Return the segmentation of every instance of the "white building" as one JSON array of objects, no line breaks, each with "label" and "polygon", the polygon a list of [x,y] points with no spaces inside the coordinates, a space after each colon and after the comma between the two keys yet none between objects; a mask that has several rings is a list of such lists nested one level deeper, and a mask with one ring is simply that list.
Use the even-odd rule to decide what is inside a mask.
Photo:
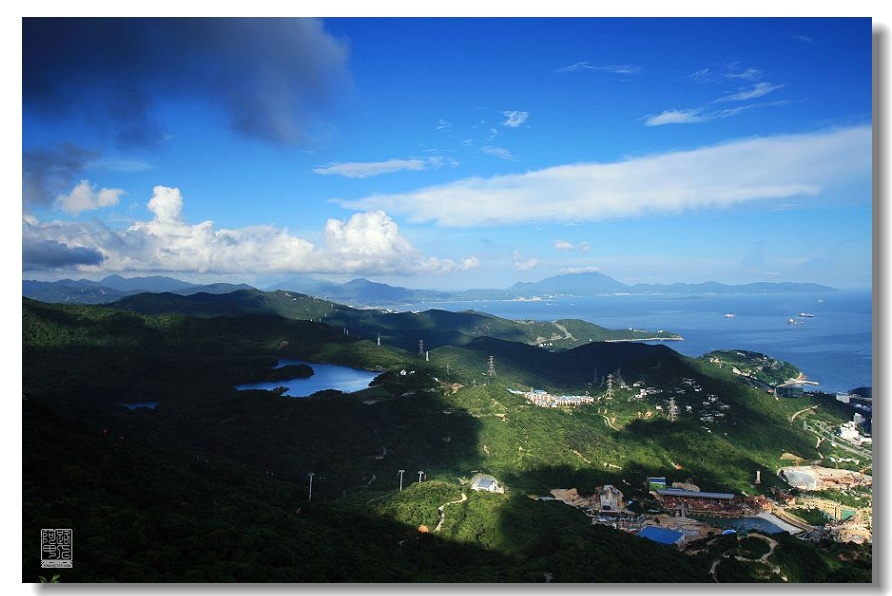
[{"label": "white building", "polygon": [[624,498],[623,493],[611,485],[605,485],[599,488],[598,492],[600,504],[599,508],[601,512],[608,511],[622,511],[624,508]]},{"label": "white building", "polygon": [[505,491],[504,487],[500,486],[497,480],[492,476],[484,474],[475,474],[471,480],[471,489],[477,491],[483,491],[497,493],[504,493]]},{"label": "white building", "polygon": [[854,421],[850,421],[840,426],[838,433],[841,438],[859,445],[872,443],[872,439],[861,435],[858,429],[858,424]]}]

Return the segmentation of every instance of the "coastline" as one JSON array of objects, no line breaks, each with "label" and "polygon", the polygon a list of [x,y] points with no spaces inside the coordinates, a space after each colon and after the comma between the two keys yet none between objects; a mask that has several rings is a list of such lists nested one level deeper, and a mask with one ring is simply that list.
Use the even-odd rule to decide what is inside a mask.
[{"label": "coastline", "polygon": [[685,339],[680,336],[676,337],[657,337],[641,338],[619,339],[610,339],[602,340],[606,343],[640,342],[647,341],[682,341]]}]

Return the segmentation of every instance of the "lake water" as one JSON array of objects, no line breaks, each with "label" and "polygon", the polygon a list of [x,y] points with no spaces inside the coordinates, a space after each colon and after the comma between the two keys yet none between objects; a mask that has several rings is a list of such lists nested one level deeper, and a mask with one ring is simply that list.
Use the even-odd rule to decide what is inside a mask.
[{"label": "lake water", "polygon": [[128,409],[133,410],[142,408],[149,409],[155,409],[159,402],[157,401],[137,402],[122,403],[121,405]]},{"label": "lake water", "polygon": [[[872,385],[872,299],[869,291],[839,291],[813,294],[745,294],[690,296],[662,295],[610,295],[587,298],[546,299],[535,301],[483,301],[409,304],[395,310],[425,310],[436,308],[453,311],[475,310],[505,318],[539,320],[580,319],[611,329],[629,328],[672,331],[684,337],[684,341],[664,343],[684,355],[699,356],[712,350],[735,349],[755,351],[792,363],[811,380],[820,383],[815,389],[831,393]],[[786,323],[791,317],[800,324],[792,325]],[[800,313],[813,314],[811,318],[798,317]],[[734,318],[726,318],[724,314],[734,314]]]},{"label": "lake water", "polygon": [[339,365],[312,363],[291,359],[281,359],[276,368],[287,365],[306,364],[313,368],[314,374],[308,378],[292,379],[276,381],[242,384],[235,388],[240,390],[251,389],[271,390],[279,387],[287,387],[285,395],[291,397],[306,397],[323,390],[332,389],[348,393],[357,391],[367,388],[372,380],[381,373]]}]

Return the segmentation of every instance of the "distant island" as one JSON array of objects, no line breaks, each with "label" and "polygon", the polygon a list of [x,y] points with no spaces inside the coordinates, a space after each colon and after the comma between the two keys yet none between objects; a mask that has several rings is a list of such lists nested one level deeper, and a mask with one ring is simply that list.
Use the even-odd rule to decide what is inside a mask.
[{"label": "distant island", "polygon": [[[519,282],[506,289],[473,289],[453,291],[414,289],[392,286],[360,278],[344,283],[336,283],[298,277],[277,286],[259,289],[292,291],[353,306],[378,306],[410,303],[491,300],[508,300],[629,294],[634,295],[668,294],[673,295],[814,293],[836,292],[835,288],[814,283],[766,282],[732,285],[715,282],[659,284],[625,284],[599,272],[581,272],[557,275],[535,282]],[[52,303],[108,304],[125,297],[145,292],[168,292],[181,295],[190,295],[199,293],[222,294],[253,287],[246,284],[193,284],[169,277],[157,276],[126,278],[113,274],[99,281],[65,279],[53,282],[22,280],[22,293],[24,297]]]}]

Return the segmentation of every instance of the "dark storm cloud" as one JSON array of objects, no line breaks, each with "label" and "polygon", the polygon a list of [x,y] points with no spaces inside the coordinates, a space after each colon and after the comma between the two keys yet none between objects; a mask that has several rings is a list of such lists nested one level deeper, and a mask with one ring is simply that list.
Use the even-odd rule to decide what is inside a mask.
[{"label": "dark storm cloud", "polygon": [[40,148],[23,152],[23,208],[26,212],[37,206],[47,206],[61,193],[69,189],[72,180],[76,178],[90,162],[97,158],[97,154],[86,149],[69,144],[65,144],[52,148]]},{"label": "dark storm cloud", "polygon": [[51,240],[30,241],[24,239],[22,249],[22,256],[23,270],[44,270],[60,268],[78,265],[99,265],[104,258],[101,252],[93,248],[79,247],[72,247],[66,244]]},{"label": "dark storm cloud", "polygon": [[165,100],[197,100],[213,111],[222,110],[235,130],[250,137],[284,144],[305,140],[308,130],[348,82],[346,43],[325,33],[322,23],[316,19],[149,18],[23,18],[23,107],[45,116],[77,116],[113,136],[122,144],[144,144],[159,141],[166,132],[157,107]]}]

